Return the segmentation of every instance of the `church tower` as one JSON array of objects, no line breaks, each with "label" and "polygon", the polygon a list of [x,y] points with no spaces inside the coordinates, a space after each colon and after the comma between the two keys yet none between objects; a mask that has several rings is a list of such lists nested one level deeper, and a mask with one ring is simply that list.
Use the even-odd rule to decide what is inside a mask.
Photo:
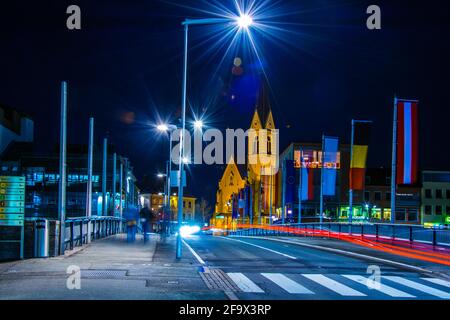
[{"label": "church tower", "polygon": [[248,142],[248,183],[251,187],[253,191],[252,208],[254,220],[253,223],[269,223],[270,213],[275,214],[276,192],[276,176],[278,165],[277,160],[278,146],[276,146],[278,140],[273,130],[276,130],[271,107],[269,93],[269,89],[266,81],[262,80],[257,99],[255,109],[250,128],[250,132]]}]

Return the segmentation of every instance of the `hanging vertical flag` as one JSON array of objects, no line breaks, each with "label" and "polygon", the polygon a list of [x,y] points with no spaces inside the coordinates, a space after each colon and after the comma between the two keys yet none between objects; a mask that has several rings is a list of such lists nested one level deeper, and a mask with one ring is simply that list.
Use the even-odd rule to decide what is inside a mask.
[{"label": "hanging vertical flag", "polygon": [[365,182],[365,175],[368,152],[368,148],[370,140],[372,122],[368,121],[364,121],[352,120],[352,146],[351,155],[352,153],[350,168],[350,190],[363,190]]},{"label": "hanging vertical flag", "polygon": [[397,103],[397,165],[396,180],[398,185],[407,185],[416,183],[418,178],[418,101],[398,100]]},{"label": "hanging vertical flag", "polygon": [[285,205],[289,204],[293,204],[295,200],[295,181],[296,183],[295,175],[294,160],[285,160],[285,170],[284,168],[285,179],[284,184],[285,182]]},{"label": "hanging vertical flag", "polygon": [[301,172],[302,176],[301,179],[302,183],[301,190],[301,200],[304,201],[310,201],[314,200],[314,172],[312,168],[310,168],[302,167]]},{"label": "hanging vertical flag", "polygon": [[238,205],[238,196],[234,194],[232,196],[232,219],[237,219],[238,217],[238,210],[239,212]]},{"label": "hanging vertical flag", "polygon": [[244,189],[244,200],[245,204],[243,216],[249,216],[250,204],[251,195],[250,194],[250,185],[246,185]]},{"label": "hanging vertical flag", "polygon": [[322,165],[323,175],[323,181],[322,179],[323,187],[323,196],[335,196],[336,192],[336,185],[338,154],[338,149],[339,139],[335,137],[324,137],[323,144],[323,156],[322,154],[323,161]]}]

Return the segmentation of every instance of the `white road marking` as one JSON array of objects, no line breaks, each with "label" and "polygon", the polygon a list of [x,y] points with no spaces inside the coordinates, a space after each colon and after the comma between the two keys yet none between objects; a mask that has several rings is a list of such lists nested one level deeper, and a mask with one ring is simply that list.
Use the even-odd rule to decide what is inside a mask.
[{"label": "white road marking", "polygon": [[441,279],[433,278],[422,278],[422,280],[423,280],[436,284],[450,288],[450,282]]},{"label": "white road marking", "polygon": [[277,251],[264,247],[254,244],[240,240],[227,238],[225,237],[220,237],[222,238],[231,241],[239,242],[242,243],[259,248],[267,251],[281,255],[291,259],[296,260],[297,258],[293,256],[288,255],[281,252]]},{"label": "white road marking", "polygon": [[414,289],[443,299],[450,299],[450,294],[441,290],[436,289],[404,278],[396,276],[385,276],[382,278],[385,278],[389,280],[397,283]]},{"label": "white road marking", "polygon": [[241,273],[227,273],[227,274],[236,284],[243,292],[250,293],[264,293],[264,291],[247,277]]},{"label": "white road marking", "polygon": [[305,247],[344,255],[366,260],[370,260],[392,265],[397,267],[410,269],[421,273],[425,273],[430,274],[431,272],[429,270],[422,268],[390,260],[361,254],[343,250],[331,248],[324,247],[316,245],[307,244],[289,240],[277,239],[264,237],[240,236],[238,237],[242,238],[257,239],[262,239],[276,242],[292,244]]},{"label": "white road marking", "polygon": [[[371,288],[372,290],[376,290],[381,292],[392,297],[401,298],[414,298],[416,297],[407,293],[386,285],[382,283],[380,283],[380,287],[379,288],[375,287]],[[344,277],[362,284],[367,285],[368,278],[358,275],[341,275]]]},{"label": "white road marking", "polygon": [[301,285],[280,273],[261,273],[261,275],[270,280],[286,291],[291,294],[314,294],[314,293]]},{"label": "white road marking", "polygon": [[183,244],[188,247],[188,248],[190,251],[199,262],[200,264],[205,265],[206,265],[205,261],[191,248],[192,247],[188,245],[185,240],[182,240]]},{"label": "white road marking", "polygon": [[342,296],[353,296],[357,297],[358,296],[362,297],[366,295],[347,286],[340,283],[321,274],[301,274],[305,277],[331,290],[341,295]]}]

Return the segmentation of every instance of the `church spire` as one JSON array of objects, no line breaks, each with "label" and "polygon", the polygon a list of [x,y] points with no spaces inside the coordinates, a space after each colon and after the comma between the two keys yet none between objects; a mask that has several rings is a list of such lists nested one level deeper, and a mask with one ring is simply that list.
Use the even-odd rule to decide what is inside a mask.
[{"label": "church spire", "polygon": [[264,126],[271,112],[270,96],[269,87],[266,79],[264,75],[261,75],[259,89],[259,91],[256,103],[256,108],[255,108],[261,122],[262,126]]}]

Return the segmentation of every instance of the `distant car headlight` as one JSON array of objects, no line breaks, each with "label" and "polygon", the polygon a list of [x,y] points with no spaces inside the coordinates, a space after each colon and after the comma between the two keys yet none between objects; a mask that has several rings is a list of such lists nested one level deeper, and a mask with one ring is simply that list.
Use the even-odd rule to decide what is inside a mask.
[{"label": "distant car headlight", "polygon": [[180,229],[180,233],[181,237],[186,237],[192,235],[201,231],[201,228],[198,226],[182,226]]}]

